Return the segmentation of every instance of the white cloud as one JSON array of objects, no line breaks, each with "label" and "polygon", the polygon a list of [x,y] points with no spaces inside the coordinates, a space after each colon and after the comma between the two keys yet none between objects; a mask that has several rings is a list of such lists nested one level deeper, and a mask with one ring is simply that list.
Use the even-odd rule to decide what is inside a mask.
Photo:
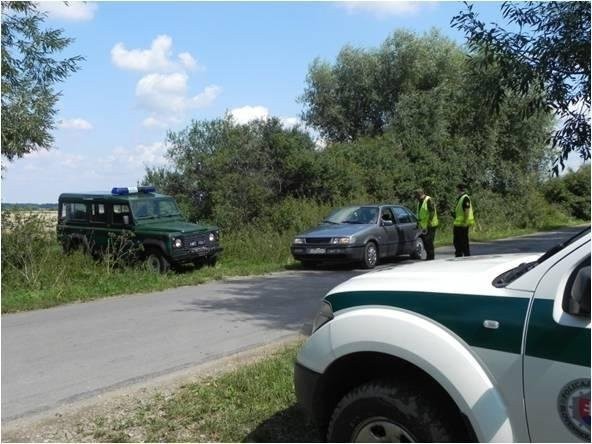
[{"label": "white cloud", "polygon": [[[230,109],[229,114],[237,124],[245,124],[255,120],[265,120],[271,117],[269,109],[263,106],[251,106],[247,105],[242,107]],[[299,126],[304,126],[302,121],[297,117],[278,117],[283,127],[289,129]]]},{"label": "white cloud", "polygon": [[121,41],[115,45],[111,51],[111,58],[113,63],[118,67],[122,69],[149,72],[147,71],[160,72],[170,72],[188,70],[194,70],[198,68],[197,60],[190,53],[186,52],[178,54],[179,63],[171,59],[172,53],[173,41],[171,37],[167,35],[159,35],[153,40],[149,49],[134,49],[128,50]]},{"label": "white cloud", "polygon": [[57,126],[61,129],[87,130],[93,129],[93,125],[85,119],[79,118],[73,118],[69,119],[63,119],[58,122]]},{"label": "white cloud", "polygon": [[[172,117],[178,117],[187,110],[195,108],[200,108],[208,106],[218,97],[222,90],[221,88],[215,85],[210,85],[204,88],[202,92],[194,96],[189,96],[187,84],[188,76],[184,73],[161,74],[157,73],[147,75],[140,79],[136,86],[136,96],[140,106],[154,113],[167,116],[168,120]],[[144,124],[154,125],[158,119],[153,113],[152,118],[145,119]]]},{"label": "white cloud", "polygon": [[85,157],[78,154],[70,154],[61,150],[55,149],[45,150],[43,149],[29,153],[24,156],[22,162],[26,171],[41,171],[50,170],[63,171],[64,168],[71,169],[78,168],[82,163]]},{"label": "white cloud", "polygon": [[243,106],[243,107],[231,109],[230,114],[235,122],[239,124],[245,124],[254,120],[267,119],[269,116],[269,111],[266,107],[260,106]]},{"label": "white cloud", "polygon": [[170,125],[169,124],[167,120],[156,115],[151,115],[143,120],[142,122],[142,126],[149,128],[166,128]]},{"label": "white cloud", "polygon": [[183,66],[187,69],[189,70],[193,70],[197,68],[198,67],[197,62],[193,56],[189,53],[186,52],[178,54],[178,58]]},{"label": "white cloud", "polygon": [[289,129],[303,125],[303,122],[297,117],[281,117],[280,120],[285,128]]},{"label": "white cloud", "polygon": [[150,166],[159,166],[167,163],[165,156],[167,145],[163,142],[156,142],[149,144],[139,144],[132,149],[120,147],[115,148],[112,152],[104,161],[111,165],[127,168],[139,165]]},{"label": "white cloud", "polygon": [[340,7],[345,8],[349,14],[352,14],[360,12],[365,13],[369,13],[378,18],[384,18],[392,16],[410,16],[418,14],[421,9],[432,8],[436,5],[432,2],[414,1],[352,1],[348,2],[339,3]]},{"label": "white cloud", "polygon": [[64,1],[44,1],[38,3],[38,8],[42,11],[47,12],[49,18],[54,19],[70,21],[89,21],[93,19],[98,8],[97,4],[93,2],[70,1],[67,5]]}]

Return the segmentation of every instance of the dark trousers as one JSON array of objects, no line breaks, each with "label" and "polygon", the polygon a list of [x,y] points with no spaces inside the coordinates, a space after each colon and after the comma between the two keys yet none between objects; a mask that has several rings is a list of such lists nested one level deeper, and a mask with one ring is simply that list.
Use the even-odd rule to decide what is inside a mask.
[{"label": "dark trousers", "polygon": [[469,239],[469,228],[467,227],[453,226],[453,242],[455,250],[455,257],[470,256]]},{"label": "dark trousers", "polygon": [[434,260],[434,242],[436,231],[436,227],[428,227],[426,234],[422,235],[422,239],[424,243],[424,247],[426,251],[427,255],[426,260]]}]

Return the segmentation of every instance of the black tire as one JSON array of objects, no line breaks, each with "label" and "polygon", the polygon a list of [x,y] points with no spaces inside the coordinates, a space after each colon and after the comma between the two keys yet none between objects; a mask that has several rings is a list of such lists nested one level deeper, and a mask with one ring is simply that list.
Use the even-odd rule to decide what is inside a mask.
[{"label": "black tire", "polygon": [[418,237],[416,240],[414,248],[410,255],[411,259],[422,260],[426,260],[427,258],[427,252],[422,238]]},{"label": "black tire", "polygon": [[355,388],[342,399],[335,408],[328,428],[327,442],[447,442],[463,440],[455,431],[458,427],[458,420],[450,412],[450,408],[442,402],[440,398],[421,385],[410,381],[393,382],[387,381],[374,381]]},{"label": "black tire", "polygon": [[150,271],[157,273],[166,273],[170,268],[170,263],[160,250],[156,249],[150,249],[145,252],[144,263],[146,268]]},{"label": "black tire", "polygon": [[66,254],[71,254],[75,252],[80,252],[83,254],[89,254],[89,249],[87,243],[83,239],[75,237],[68,237],[62,244],[63,252]]},{"label": "black tire", "polygon": [[205,264],[210,267],[215,267],[217,263],[218,259],[218,257],[216,256],[212,256],[205,259]]},{"label": "black tire", "polygon": [[375,267],[378,263],[378,248],[375,242],[371,241],[365,245],[364,252],[364,259],[362,264],[365,269],[371,269]]}]

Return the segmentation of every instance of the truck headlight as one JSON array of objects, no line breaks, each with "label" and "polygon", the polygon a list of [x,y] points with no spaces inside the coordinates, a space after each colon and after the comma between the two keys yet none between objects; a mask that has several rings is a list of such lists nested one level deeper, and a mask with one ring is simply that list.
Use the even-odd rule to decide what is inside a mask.
[{"label": "truck headlight", "polygon": [[216,236],[215,236],[214,232],[211,232],[209,235],[209,240],[210,242],[214,242],[216,240]]},{"label": "truck headlight", "polygon": [[333,237],[331,241],[332,244],[343,245],[348,245],[353,242],[351,237]]},{"label": "truck headlight", "polygon": [[173,240],[173,247],[177,248],[181,248],[183,246],[183,242],[181,238],[177,238]]},{"label": "truck headlight", "polygon": [[294,238],[293,243],[294,244],[304,244],[305,242],[304,238],[300,238],[296,237],[298,238]]},{"label": "truck headlight", "polygon": [[313,333],[326,323],[333,319],[334,316],[331,305],[326,301],[323,300],[321,303],[321,306],[318,312],[313,321],[312,328],[312,333]]}]

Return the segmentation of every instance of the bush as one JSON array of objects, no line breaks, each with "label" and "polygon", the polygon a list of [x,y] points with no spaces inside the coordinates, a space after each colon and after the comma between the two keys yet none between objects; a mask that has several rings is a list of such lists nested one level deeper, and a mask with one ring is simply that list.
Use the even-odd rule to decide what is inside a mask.
[{"label": "bush", "polygon": [[548,181],[543,187],[543,192],[544,196],[547,201],[560,207],[572,217],[583,220],[590,220],[591,214],[590,202],[591,188],[590,179],[591,169],[590,165],[586,165],[575,172],[572,171],[561,177],[554,178]]}]

